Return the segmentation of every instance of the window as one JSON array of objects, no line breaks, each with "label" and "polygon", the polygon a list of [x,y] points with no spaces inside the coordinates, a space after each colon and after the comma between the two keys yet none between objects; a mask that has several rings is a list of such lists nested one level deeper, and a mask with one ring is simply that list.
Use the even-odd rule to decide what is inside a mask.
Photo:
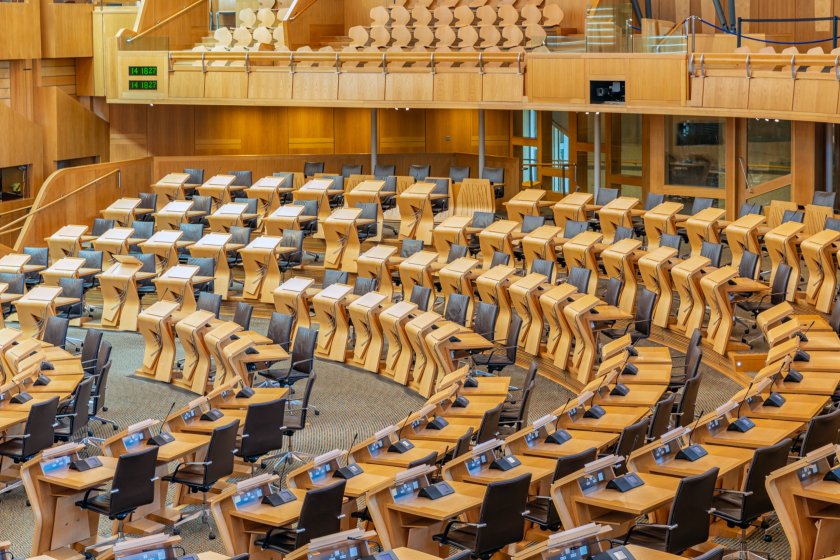
[{"label": "window", "polygon": [[750,185],[755,186],[791,173],[791,126],[789,121],[783,121],[768,119],[749,119],[747,123],[747,146],[748,174]]},{"label": "window", "polygon": [[666,117],[665,122],[666,148],[666,183],[671,185],[704,187],[709,188],[724,188],[725,158],[725,120],[718,118],[697,118],[687,119],[676,117]]},{"label": "window", "polygon": [[520,115],[514,115],[514,136],[531,139],[536,139],[538,135],[538,123],[537,119],[538,115],[537,111],[531,110],[523,110]]},{"label": "window", "polygon": [[29,180],[31,168],[31,164],[0,169],[0,201],[17,200],[29,197]]}]

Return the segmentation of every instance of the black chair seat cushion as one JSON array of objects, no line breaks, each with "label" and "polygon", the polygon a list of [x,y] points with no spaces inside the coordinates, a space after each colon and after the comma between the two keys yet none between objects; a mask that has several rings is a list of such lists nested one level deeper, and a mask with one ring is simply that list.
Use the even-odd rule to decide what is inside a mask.
[{"label": "black chair seat cushion", "polygon": [[[737,494],[728,494],[724,493],[715,497],[713,502],[714,516],[718,517],[727,522],[737,525],[742,524],[741,515],[743,501],[744,497]],[[753,520],[743,520],[744,524],[751,522]]]},{"label": "black chair seat cushion", "polygon": [[473,359],[476,365],[485,367],[492,366],[504,367],[511,364],[503,353],[497,351],[495,356],[488,354],[478,354],[473,357]]},{"label": "black chair seat cushion", "polygon": [[527,504],[527,509],[530,512],[523,517],[537,524],[545,524],[548,518],[550,506],[550,501],[542,498],[537,498],[529,501]]},{"label": "black chair seat cushion", "polygon": [[0,455],[13,458],[19,457],[23,451],[23,444],[24,440],[20,439],[13,439],[0,444]]},{"label": "black chair seat cushion", "polygon": [[200,466],[196,466],[192,467],[186,467],[178,470],[176,476],[169,475],[163,477],[163,480],[174,483],[182,484],[191,488],[201,490],[204,486],[204,469]]},{"label": "black chair seat cushion", "polygon": [[476,541],[476,537],[477,529],[469,526],[465,526],[460,528],[451,530],[444,540],[444,534],[434,535],[433,540],[440,542],[443,544],[448,544],[463,549],[472,549]]},{"label": "black chair seat cushion", "polygon": [[627,544],[637,545],[665,552],[667,531],[661,528],[647,527],[640,525],[635,527]]},{"label": "black chair seat cushion", "polygon": [[110,494],[102,493],[86,501],[82,500],[76,502],[76,506],[96,512],[102,515],[108,516],[110,511]]},{"label": "black chair seat cushion", "polygon": [[290,532],[279,532],[275,530],[270,537],[258,539],[255,542],[256,545],[264,549],[269,549],[279,551],[285,553],[289,553],[295,550],[296,539],[294,534]]}]

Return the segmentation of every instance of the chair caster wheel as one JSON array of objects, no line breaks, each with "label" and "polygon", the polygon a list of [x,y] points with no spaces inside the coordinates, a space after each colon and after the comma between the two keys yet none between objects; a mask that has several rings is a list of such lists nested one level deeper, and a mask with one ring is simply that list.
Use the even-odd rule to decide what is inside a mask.
[{"label": "chair caster wheel", "polygon": [[30,500],[27,499],[26,501],[26,505],[27,507],[31,507],[31,503]]},{"label": "chair caster wheel", "polygon": [[112,430],[115,432],[119,431],[118,430],[118,427],[116,426],[112,426]]},{"label": "chair caster wheel", "polygon": [[216,535],[212,533],[210,533],[208,537],[210,541],[211,540],[215,540],[216,539]]},{"label": "chair caster wheel", "polygon": [[105,412],[108,412],[109,408],[105,406],[104,405],[102,410]]},{"label": "chair caster wheel", "polygon": [[176,528],[173,528],[172,535],[176,535],[174,536],[180,535],[181,532],[180,529]]},{"label": "chair caster wheel", "polygon": [[770,535],[765,535],[763,538],[764,542],[770,543],[771,541],[772,543],[773,537]]}]

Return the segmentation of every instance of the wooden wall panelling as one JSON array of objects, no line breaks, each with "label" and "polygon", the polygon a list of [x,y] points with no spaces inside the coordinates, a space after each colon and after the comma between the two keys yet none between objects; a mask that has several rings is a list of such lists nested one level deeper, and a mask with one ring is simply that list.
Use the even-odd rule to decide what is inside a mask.
[{"label": "wooden wall panelling", "polygon": [[[506,156],[510,153],[510,111],[485,110],[485,149],[487,155]],[[478,111],[469,111],[471,118],[471,134],[468,152],[477,154],[478,150]]]},{"label": "wooden wall panelling", "polygon": [[[337,154],[369,154],[371,146],[371,109],[334,109],[334,149]],[[370,166],[365,164],[366,169]]]},{"label": "wooden wall panelling", "polygon": [[36,59],[41,57],[40,0],[28,0],[24,2],[0,2],[0,20],[3,24],[3,31],[0,35],[0,60]]},{"label": "wooden wall panelling", "polygon": [[[687,78],[688,74],[685,59],[673,59],[663,60],[640,56],[631,58],[629,62],[626,97],[628,106],[680,106],[687,98],[688,87]],[[632,79],[642,75],[645,79]]]},{"label": "wooden wall panelling", "polygon": [[93,3],[56,3],[51,0],[40,0],[41,30],[41,49],[43,58],[72,58],[91,57],[93,53],[92,32],[92,19]]},{"label": "wooden wall panelling", "polygon": [[[167,105],[155,105],[148,107],[146,114],[146,126],[147,136],[146,147],[151,155],[191,155],[196,153],[196,144],[197,132],[195,122],[195,113],[198,108],[191,106]],[[203,108],[211,114],[215,107],[210,106]]]},{"label": "wooden wall panelling", "polygon": [[80,83],[77,87],[80,94],[98,96],[115,95],[114,91],[107,91],[107,77],[109,72],[113,73],[115,66],[115,49],[116,35],[119,30],[133,28],[137,16],[138,8],[134,6],[110,6],[112,7],[95,8],[92,15],[92,48],[93,56],[89,59],[83,59],[78,62]]},{"label": "wooden wall panelling", "polygon": [[34,100],[35,80],[32,60],[16,60],[10,62],[11,108],[19,114],[30,120],[34,120],[35,115]]},{"label": "wooden wall panelling", "polygon": [[72,97],[57,87],[41,87],[36,89],[36,122],[43,127],[45,134],[45,162],[48,170],[53,170],[56,161],[87,157],[98,156],[101,161],[109,161],[109,133],[107,123]]},{"label": "wooden wall panelling", "polygon": [[[154,45],[154,49],[171,50],[188,50],[201,41],[203,37],[210,35],[209,28],[209,11],[206,3],[198,2],[195,6],[183,14],[164,24],[139,40],[148,45]],[[150,28],[168,17],[193,4],[195,0],[145,0],[141,4],[135,26],[133,30],[138,33]]]},{"label": "wooden wall panelling", "polygon": [[345,30],[351,27],[360,25],[369,27],[371,23],[370,12],[371,9],[378,6],[387,6],[386,0],[344,0],[344,20]]},{"label": "wooden wall panelling", "polygon": [[29,120],[4,104],[0,104],[0,130],[7,132],[0,137],[0,167],[9,167],[27,164],[33,165],[33,174],[29,183],[33,189],[43,180],[44,144],[43,146],[44,131],[41,126]]},{"label": "wooden wall panelling", "polygon": [[814,190],[822,190],[821,186],[825,184],[824,174],[822,139],[820,124],[812,122],[794,121],[791,124],[791,161],[792,179],[791,200],[801,204],[807,204],[811,202]]},{"label": "wooden wall panelling", "polygon": [[26,246],[45,246],[44,239],[61,227],[68,224],[91,224],[94,218],[100,217],[100,211],[116,199],[125,196],[135,196],[151,184],[152,158],[144,158],[113,163],[106,163],[65,169],[57,171],[48,177],[41,188],[33,206],[33,212],[51,202],[56,200],[95,179],[117,169],[121,171],[121,176],[118,182],[117,175],[113,175],[68,198],[66,203],[57,204],[33,215],[24,222],[24,226],[15,245],[17,251]]},{"label": "wooden wall panelling", "polygon": [[[289,150],[288,137],[290,128],[288,122],[286,109],[274,107],[248,107],[196,106],[195,111],[195,155],[230,154],[253,154],[284,153]],[[184,152],[169,151],[168,155],[178,155]],[[166,124],[161,127],[165,130]]]},{"label": "wooden wall panelling", "polygon": [[334,109],[330,108],[288,108],[288,154],[331,154],[335,152],[335,132]]},{"label": "wooden wall panelling", "polygon": [[440,109],[426,112],[426,150],[430,152],[452,152],[471,153],[471,139],[473,115],[477,111],[469,110],[447,109]]},{"label": "wooden wall panelling", "polygon": [[[345,10],[345,0],[318,0],[313,6],[287,23],[287,41],[291,50],[295,50],[299,47],[309,45],[315,50],[326,37],[341,36],[346,33],[344,18]],[[348,2],[355,2],[358,0],[348,0]]]},{"label": "wooden wall panelling", "polygon": [[531,102],[550,101],[574,103],[586,103],[588,95],[585,76],[585,60],[579,57],[549,58],[531,55],[528,61],[528,69],[526,77],[526,95]]},{"label": "wooden wall panelling", "polygon": [[410,110],[388,109],[379,109],[378,114],[378,150],[380,154],[409,152],[426,152],[426,110],[420,109]]},{"label": "wooden wall panelling", "polygon": [[70,95],[76,95],[76,59],[72,58],[55,58],[51,59],[42,59],[35,62],[36,77],[35,84],[41,87],[59,87],[61,90]]},{"label": "wooden wall panelling", "polygon": [[8,106],[11,106],[11,78],[10,65],[9,61],[0,61],[0,103],[4,103]]},{"label": "wooden wall panelling", "polygon": [[148,117],[147,112],[150,108],[146,105],[118,104],[108,105],[108,117],[110,125],[110,149],[111,159],[115,161],[145,157],[149,155],[148,146]]}]

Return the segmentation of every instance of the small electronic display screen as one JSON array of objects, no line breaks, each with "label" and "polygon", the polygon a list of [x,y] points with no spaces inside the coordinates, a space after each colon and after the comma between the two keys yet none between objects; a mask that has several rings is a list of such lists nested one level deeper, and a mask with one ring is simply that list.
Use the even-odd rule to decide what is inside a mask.
[{"label": "small electronic display screen", "polygon": [[578,410],[577,407],[570,409],[567,413],[570,419],[574,420],[577,414],[577,412]]},{"label": "small electronic display screen", "polygon": [[311,481],[314,482],[320,481],[327,477],[328,473],[332,472],[332,466],[330,463],[326,463],[319,466],[313,468],[308,471],[309,476]]},{"label": "small electronic display screen", "polygon": [[142,432],[136,432],[126,436],[122,438],[122,442],[126,450],[130,450],[136,448],[143,442],[144,436]]},{"label": "small electronic display screen", "polygon": [[385,447],[385,443],[384,439],[381,439],[368,445],[368,450],[371,455],[376,455]]},{"label": "small electronic display screen", "polygon": [[811,477],[819,474],[819,468],[818,464],[814,463],[801,468],[800,468],[797,473],[800,481],[805,481]]},{"label": "small electronic display screen", "polygon": [[467,460],[465,464],[468,471],[471,475],[474,475],[481,471],[482,466],[487,464],[488,458],[486,454],[481,455],[468,460]]},{"label": "small electronic display screen", "polygon": [[348,547],[344,547],[332,550],[329,554],[324,556],[324,560],[357,560],[361,555],[359,546],[353,545]]},{"label": "small electronic display screen", "polygon": [[587,475],[578,480],[582,491],[586,491],[597,486],[606,480],[605,474],[603,470]]},{"label": "small electronic display screen", "polygon": [[525,435],[524,439],[527,445],[531,447],[537,443],[540,438],[540,430],[535,430]]},{"label": "small electronic display screen", "polygon": [[68,455],[45,461],[41,463],[42,472],[46,475],[48,475],[68,468],[72,461],[72,457]]},{"label": "small electronic display screen", "polygon": [[238,493],[232,497],[235,509],[239,509],[248,505],[259,502],[263,498],[264,493],[262,488],[255,488],[250,490]]},{"label": "small electronic display screen", "polygon": [[416,480],[406,482],[395,486],[391,488],[391,494],[394,500],[399,500],[413,495],[420,490],[420,483],[419,479],[414,479]]},{"label": "small electronic display screen", "polygon": [[156,91],[158,88],[158,80],[129,80],[129,91]]},{"label": "small electronic display screen", "polygon": [[121,558],[121,560],[166,560],[170,557],[167,553],[166,549],[160,548],[162,549],[157,549],[138,553],[127,556]]},{"label": "small electronic display screen", "polygon": [[717,432],[720,429],[722,422],[720,418],[715,418],[715,419],[709,422],[707,426],[708,431],[713,434]]},{"label": "small electronic display screen", "polygon": [[195,409],[190,409],[181,415],[183,421],[187,424],[193,423],[198,415],[199,410]]},{"label": "small electronic display screen", "polygon": [[588,557],[590,549],[588,545],[584,544],[582,545],[563,548],[562,550],[552,551],[547,560],[582,560]]},{"label": "small electronic display screen", "polygon": [[669,443],[662,445],[653,450],[654,461],[658,464],[662,464],[668,457],[672,452],[672,445],[669,441]]}]

